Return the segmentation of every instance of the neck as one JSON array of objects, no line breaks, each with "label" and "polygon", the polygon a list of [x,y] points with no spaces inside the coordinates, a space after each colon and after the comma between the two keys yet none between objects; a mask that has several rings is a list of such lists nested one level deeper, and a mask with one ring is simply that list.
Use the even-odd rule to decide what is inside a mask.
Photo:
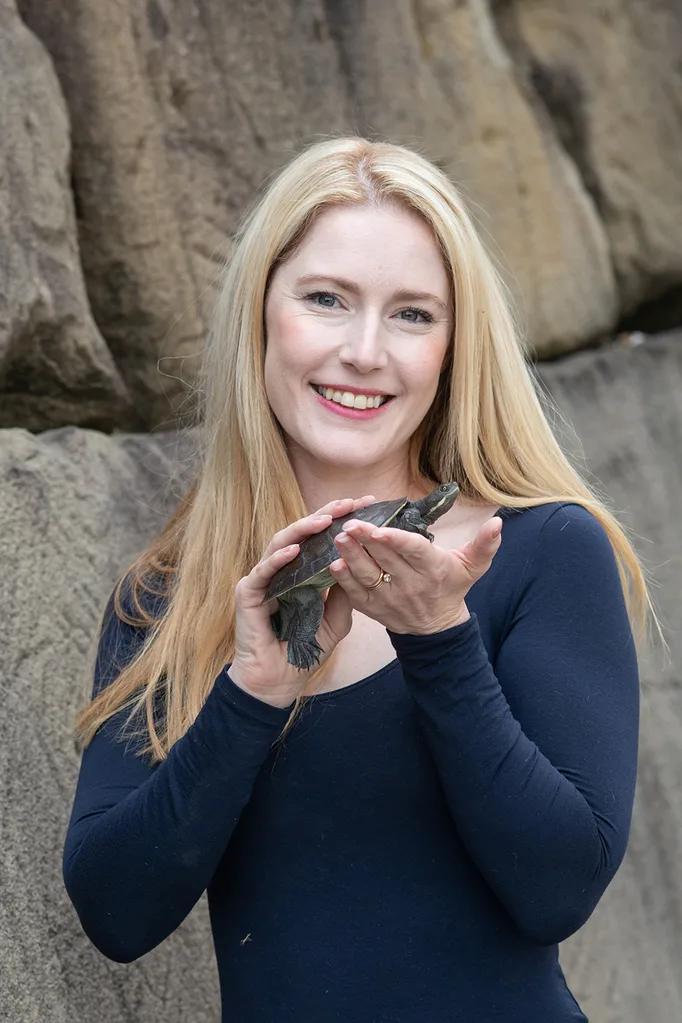
[{"label": "neck", "polygon": [[410,500],[420,499],[432,490],[436,483],[424,478],[417,484],[410,482],[406,454],[390,463],[372,466],[335,465],[316,461],[312,463],[306,453],[289,449],[289,456],[307,508],[310,513],[331,501],[343,498],[358,498],[372,494],[377,501],[406,497]]}]

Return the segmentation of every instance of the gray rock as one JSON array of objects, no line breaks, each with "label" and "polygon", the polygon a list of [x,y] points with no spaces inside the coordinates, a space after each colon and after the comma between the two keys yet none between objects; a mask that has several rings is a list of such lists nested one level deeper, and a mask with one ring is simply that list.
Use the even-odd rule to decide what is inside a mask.
[{"label": "gray rock", "polygon": [[682,285],[682,144],[682,109],[679,98],[682,87],[682,8],[676,0],[608,0],[598,3],[580,0],[568,5],[561,0],[512,0],[503,6],[507,38],[519,67],[525,67],[558,135],[595,202],[607,234],[617,280],[622,313],[631,313],[638,306]]},{"label": "gray rock", "polygon": [[[682,331],[654,337],[623,335],[621,342],[540,367],[540,377],[578,433],[589,469],[601,483],[620,522],[626,527],[655,584],[652,593],[663,619],[665,637],[671,648],[667,659],[659,645],[652,646],[640,662],[642,687],[640,762],[631,840],[623,865],[588,923],[562,946],[562,962],[570,985],[593,1023],[669,1023],[682,1018],[682,985],[679,966],[682,947],[682,888],[679,865],[682,859],[682,598],[681,586],[682,548],[676,510],[682,502]],[[579,450],[558,423],[581,468]]]},{"label": "gray rock", "polygon": [[70,155],[68,115],[57,77],[45,49],[19,18],[14,0],[0,0],[0,364],[0,427],[20,425],[35,431],[67,422],[103,429],[135,423],[128,391],[91,315],[80,266],[69,171]]},{"label": "gray rock", "polygon": [[220,0],[203,0],[201,5],[63,0],[58,4],[21,0],[22,16],[51,53],[68,102],[73,129],[73,179],[78,200],[81,253],[94,314],[149,426],[164,422],[183,397],[182,381],[192,384],[226,241],[258,189],[306,143],[340,133],[377,134],[412,145],[440,164],[462,187],[487,243],[517,298],[533,344],[542,355],[571,349],[612,328],[618,316],[616,287],[607,239],[593,200],[543,111],[540,117],[527,97],[486,2],[454,4],[448,0],[382,0],[362,5],[352,0],[254,0],[226,5]]},{"label": "gray rock", "polygon": [[191,453],[190,437],[126,435],[111,437],[93,431],[65,428],[35,436],[20,429],[0,431],[0,689],[3,711],[0,717],[0,846],[1,852],[0,945],[0,1023],[188,1023],[214,1023],[219,1017],[217,976],[205,900],[165,943],[138,962],[125,966],[108,961],[86,939],[61,881],[61,851],[80,760],[70,733],[74,716],[93,680],[84,671],[95,648],[97,619],[108,593],[124,568],[158,530],[183,490]]}]

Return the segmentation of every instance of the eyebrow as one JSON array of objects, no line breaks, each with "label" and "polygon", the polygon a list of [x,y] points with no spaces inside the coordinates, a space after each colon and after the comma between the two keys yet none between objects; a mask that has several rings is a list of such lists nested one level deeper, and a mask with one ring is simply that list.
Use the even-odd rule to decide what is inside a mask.
[{"label": "eyebrow", "polygon": [[[325,281],[333,284],[356,295],[360,293],[360,287],[349,279],[322,274],[307,274],[297,278],[297,284],[302,285]],[[396,292],[394,296],[397,300],[413,301],[431,300],[444,311],[448,311],[448,306],[437,296],[431,293],[423,292],[415,292],[403,289]]]}]

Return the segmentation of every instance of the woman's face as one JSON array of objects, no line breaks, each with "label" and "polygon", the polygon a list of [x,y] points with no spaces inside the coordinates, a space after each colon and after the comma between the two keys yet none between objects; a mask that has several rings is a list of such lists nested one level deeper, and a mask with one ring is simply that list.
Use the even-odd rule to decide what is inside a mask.
[{"label": "woman's face", "polygon": [[[333,207],[319,216],[296,254],[274,272],[265,305],[266,338],[265,387],[272,410],[283,429],[295,469],[302,458],[340,469],[367,469],[406,460],[409,440],[433,402],[451,334],[453,316],[448,277],[431,231],[417,215],[395,206],[381,208]],[[372,396],[391,396],[381,407],[373,408]]]}]

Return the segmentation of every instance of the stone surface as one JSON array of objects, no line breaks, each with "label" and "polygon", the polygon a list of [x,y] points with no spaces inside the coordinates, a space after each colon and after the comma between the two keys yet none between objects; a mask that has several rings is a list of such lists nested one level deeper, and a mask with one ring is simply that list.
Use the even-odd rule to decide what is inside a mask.
[{"label": "stone surface", "polygon": [[70,152],[68,115],[59,83],[45,49],[20,20],[13,0],[0,0],[0,343],[0,427],[20,424],[35,431],[70,421],[78,425],[105,428],[135,424],[128,392],[91,315],[80,266],[69,171]]},{"label": "stone surface", "polygon": [[69,105],[73,135],[73,181],[78,203],[81,252],[94,314],[147,424],[169,424],[168,413],[183,403],[183,384],[192,385],[227,238],[258,191],[306,143],[340,133],[376,134],[414,146],[441,165],[462,188],[487,244],[517,298],[526,330],[540,354],[558,354],[608,331],[618,319],[617,295],[607,238],[593,200],[552,127],[545,107],[531,103],[485,0],[380,0],[370,5],[351,0],[261,0],[231,5],[209,0],[190,5],[171,0],[103,4],[97,0],[64,0],[59,4],[20,0],[23,18],[51,53]]},{"label": "stone surface", "polygon": [[416,147],[442,167],[463,192],[487,248],[498,265],[518,305],[522,328],[541,357],[559,354],[609,330],[618,318],[617,297],[605,232],[573,163],[557,140],[545,112],[535,108],[504,45],[487,0],[419,0],[392,4],[388,18],[385,4],[361,5],[330,2],[354,94],[356,114],[361,131],[377,130]]},{"label": "stone surface", "polygon": [[[181,496],[192,468],[192,436],[106,435],[67,427],[37,437],[19,429],[0,431],[0,679],[5,713],[0,716],[0,871],[4,882],[0,910],[0,939],[4,967],[0,975],[0,1023],[154,1023],[210,1023],[218,1018],[217,982],[204,900],[177,932],[143,960],[125,967],[107,961],[85,939],[61,882],[61,850],[79,764],[69,731],[81,692],[91,684],[86,672],[99,611],[117,576],[158,530]],[[642,735],[639,780],[632,836],[626,861],[588,924],[561,947],[567,980],[593,1023],[667,1023],[682,1018],[679,952],[682,942],[682,891],[679,868],[682,852],[682,731],[680,545],[675,513],[682,499],[682,334],[669,335],[587,351],[541,368],[541,378],[580,440],[557,421],[557,430],[581,469],[580,449],[657,582],[655,595],[672,653],[667,664],[656,646],[642,660]]]},{"label": "stone surface", "polygon": [[188,462],[188,444],[170,436],[123,435],[111,438],[94,431],[65,428],[35,436],[20,429],[0,431],[0,684],[3,712],[0,716],[0,940],[0,1023],[215,1023],[219,1017],[217,975],[204,899],[168,941],[135,964],[120,965],[107,960],[86,939],[61,881],[61,855],[80,760],[70,733],[73,717],[92,681],[86,670],[102,605],[120,573],[157,530],[184,488],[183,478]]},{"label": "stone surface", "polygon": [[677,0],[649,0],[633,3],[628,0],[577,0],[569,5],[559,0],[506,0],[502,17],[506,38],[520,68],[525,68],[546,107],[562,143],[580,170],[581,179],[593,197],[608,236],[610,251],[618,282],[621,311],[626,313],[673,290],[678,291],[678,315],[682,310],[682,247],[680,243],[682,196],[682,7]]},{"label": "stone surface", "polygon": [[[656,584],[652,590],[670,647],[669,659],[658,644],[641,661],[642,694],[640,760],[634,818],[629,847],[622,867],[587,925],[563,945],[561,958],[568,981],[591,1023],[669,1023],[682,1018],[682,986],[679,967],[682,948],[682,890],[679,866],[682,859],[682,598],[681,588],[682,548],[676,512],[682,500],[682,331],[654,337],[633,335],[637,348],[624,343],[574,355],[563,361],[541,367],[541,379],[579,436],[587,465],[602,486],[620,522],[630,530],[631,538]],[[578,444],[573,443],[577,466],[581,467]]]}]

